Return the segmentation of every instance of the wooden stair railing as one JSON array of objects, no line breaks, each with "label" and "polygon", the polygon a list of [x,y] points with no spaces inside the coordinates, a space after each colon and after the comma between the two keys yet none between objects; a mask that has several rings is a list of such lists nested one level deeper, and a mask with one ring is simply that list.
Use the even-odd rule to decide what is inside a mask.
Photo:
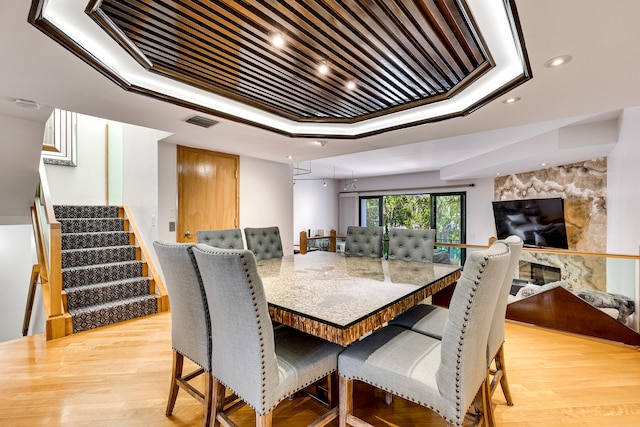
[{"label": "wooden stair railing", "polygon": [[325,236],[309,237],[306,231],[301,231],[300,234],[299,254],[306,254],[308,251],[308,243],[309,241],[329,239],[329,252],[336,252],[337,246],[337,238],[344,238],[344,236],[338,236],[335,230],[332,229],[329,236]]},{"label": "wooden stair railing", "polygon": [[65,315],[63,310],[62,295],[61,238],[61,226],[55,217],[43,162],[41,158],[39,169],[39,182],[32,211],[32,222],[34,229],[39,268],[38,273],[40,277],[42,288],[43,302],[45,313],[45,327],[47,340],[58,338],[65,336]]},{"label": "wooden stair railing", "polygon": [[142,260],[146,262],[148,269],[148,274],[152,279],[150,292],[158,297],[158,312],[169,311],[169,303],[168,294],[160,276],[154,265],[148,249],[140,237],[140,233],[128,206],[123,206],[124,216],[129,222],[130,229],[135,237],[135,243],[140,249]]},{"label": "wooden stair railing", "polygon": [[[45,321],[46,339],[51,340],[71,334],[72,330],[69,326],[71,319],[70,314],[65,311],[64,304],[62,270],[62,247],[61,226],[60,222],[56,220],[43,162],[41,158],[39,172],[39,182],[32,211],[32,219],[38,260],[38,264],[33,266],[30,288],[33,289],[39,275],[41,283],[45,314]],[[128,207],[124,206],[120,208],[123,217],[129,221],[130,230],[133,236],[133,244],[138,246],[141,260],[146,264],[146,275],[150,277],[150,293],[156,296],[158,312],[169,311],[169,300],[165,287],[146,246],[141,238],[139,230]],[[23,335],[27,332],[31,314],[33,301],[30,297],[25,312],[25,318],[23,324]]]}]

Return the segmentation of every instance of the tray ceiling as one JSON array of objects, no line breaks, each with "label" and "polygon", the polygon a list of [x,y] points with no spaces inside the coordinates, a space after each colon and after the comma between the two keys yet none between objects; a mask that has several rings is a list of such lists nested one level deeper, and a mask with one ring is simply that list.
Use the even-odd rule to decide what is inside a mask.
[{"label": "tray ceiling", "polygon": [[[491,66],[477,29],[462,7],[452,2],[415,1],[288,2],[262,1],[197,2],[187,1],[132,1],[104,0],[94,14],[103,13],[107,19],[98,20],[111,35],[124,34],[125,38],[118,40],[150,70],[294,120],[355,121],[441,99]],[[281,35],[282,47],[275,46],[271,37]],[[328,70],[325,75],[317,69],[324,63]],[[350,81],[356,86],[352,89],[346,88]]]},{"label": "tray ceiling", "polygon": [[[126,89],[139,92],[215,115],[252,124],[292,136],[360,137],[399,128],[468,114],[531,77],[514,5],[500,0],[483,0],[498,6],[499,18],[506,23],[512,52],[517,56],[518,72],[501,80],[468,101],[442,110],[439,105],[450,104],[474,85],[488,85],[483,82],[503,61],[486,39],[487,33],[496,40],[495,28],[487,28],[488,17],[496,11],[482,11],[485,5],[472,7],[473,0],[356,0],[343,2],[327,1],[247,1],[91,0],[85,11],[145,73],[210,94],[216,102],[195,101],[187,96],[140,83],[83,48],[82,42],[61,30],[61,26],[51,25],[42,12],[45,7],[41,0],[34,0],[30,21]],[[280,35],[284,43],[278,47],[273,44],[274,35]],[[329,70],[324,74],[318,70],[323,63]]]}]

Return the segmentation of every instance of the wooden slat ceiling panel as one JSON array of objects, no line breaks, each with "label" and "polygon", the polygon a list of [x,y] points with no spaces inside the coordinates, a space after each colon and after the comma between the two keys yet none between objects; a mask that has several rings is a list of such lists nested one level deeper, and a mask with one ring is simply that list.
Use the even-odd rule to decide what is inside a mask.
[{"label": "wooden slat ceiling panel", "polygon": [[[111,34],[122,33],[128,41],[122,46],[131,51],[133,46],[145,57],[152,71],[293,120],[349,123],[441,100],[489,69],[491,64],[481,37],[467,13],[464,0],[363,0],[341,1],[308,0],[286,1],[234,1],[104,0],[99,8],[108,18],[104,29]],[[277,48],[271,44],[271,34],[280,32],[286,40],[284,47]],[[324,60],[331,70],[327,75],[318,74],[317,67]],[[347,90],[348,81],[356,82],[356,90]]]}]

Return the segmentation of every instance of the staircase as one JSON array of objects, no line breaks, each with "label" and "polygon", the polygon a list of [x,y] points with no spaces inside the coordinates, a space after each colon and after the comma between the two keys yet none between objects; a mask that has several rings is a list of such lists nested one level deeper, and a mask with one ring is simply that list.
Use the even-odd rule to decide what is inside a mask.
[{"label": "staircase", "polygon": [[63,305],[71,320],[71,325],[67,322],[66,330],[75,333],[159,312],[158,296],[153,293],[155,288],[153,280],[148,275],[147,263],[141,260],[140,249],[134,245],[135,241],[134,235],[129,230],[129,221],[124,218],[123,209],[117,206],[81,206],[62,205],[54,207],[55,216],[61,225],[61,252],[63,297]]}]

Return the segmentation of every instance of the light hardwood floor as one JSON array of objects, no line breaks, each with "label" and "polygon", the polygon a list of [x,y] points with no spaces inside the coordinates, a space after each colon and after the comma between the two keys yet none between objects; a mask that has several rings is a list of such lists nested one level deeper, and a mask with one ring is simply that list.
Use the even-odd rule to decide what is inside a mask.
[{"label": "light hardwood floor", "polygon": [[[181,391],[172,418],[164,415],[171,368],[170,313],[162,313],[149,317],[78,334],[48,342],[41,335],[0,343],[0,426],[162,426],[201,426],[202,409],[195,400]],[[640,426],[640,352],[635,348],[544,330],[521,324],[507,323],[506,361],[515,406],[507,407],[500,390],[494,396],[497,425],[507,427]],[[356,414],[377,426],[441,426],[444,422],[427,410],[398,398],[389,406],[384,405],[384,394],[363,385],[357,385],[355,393]],[[306,425],[326,409],[306,397],[284,401],[274,412],[274,425],[292,427]],[[245,406],[232,416],[240,426],[254,426],[254,412]]]}]

